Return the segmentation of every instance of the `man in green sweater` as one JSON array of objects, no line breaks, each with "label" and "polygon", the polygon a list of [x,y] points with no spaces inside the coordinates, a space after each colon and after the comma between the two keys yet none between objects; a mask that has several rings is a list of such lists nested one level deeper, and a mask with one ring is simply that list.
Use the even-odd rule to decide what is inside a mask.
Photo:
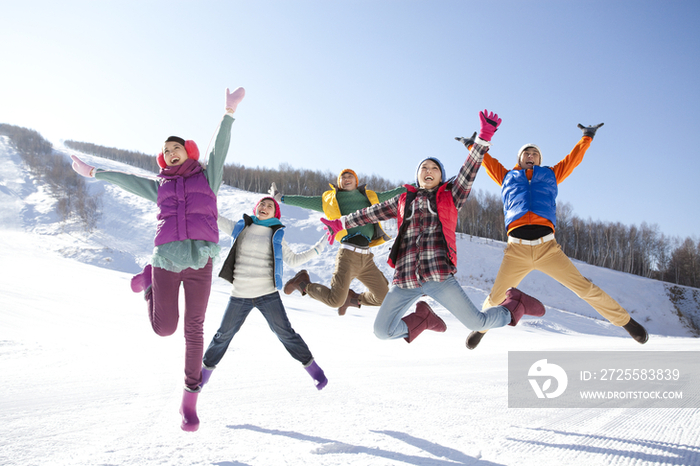
[{"label": "man in green sweater", "polygon": [[[380,224],[376,223],[341,231],[335,237],[340,243],[330,287],[311,282],[307,271],[303,270],[285,284],[284,291],[288,295],[297,290],[332,307],[338,308],[338,314],[342,316],[350,306],[359,308],[363,304],[373,306],[380,306],[388,291],[388,282],[375,263],[370,248],[383,243],[390,239],[382,229]],[[377,193],[360,184],[356,173],[350,169],[344,169],[339,174],[337,184],[329,183],[332,188],[320,196],[283,196],[278,192],[274,183],[269,192],[278,202],[322,212],[331,220],[392,198],[405,192],[405,187],[399,187],[388,191]],[[367,291],[357,295],[350,287],[351,281],[356,278],[367,287]]]}]

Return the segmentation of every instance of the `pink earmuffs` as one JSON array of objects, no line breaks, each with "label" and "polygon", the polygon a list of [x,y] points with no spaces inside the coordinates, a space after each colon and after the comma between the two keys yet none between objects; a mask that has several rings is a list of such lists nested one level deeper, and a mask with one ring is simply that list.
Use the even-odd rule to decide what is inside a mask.
[{"label": "pink earmuffs", "polygon": [[[197,144],[192,140],[186,140],[184,146],[189,159],[199,160],[199,150]],[[167,165],[165,161],[163,153],[162,154],[162,150],[157,157],[157,163],[161,168],[165,168]]]}]

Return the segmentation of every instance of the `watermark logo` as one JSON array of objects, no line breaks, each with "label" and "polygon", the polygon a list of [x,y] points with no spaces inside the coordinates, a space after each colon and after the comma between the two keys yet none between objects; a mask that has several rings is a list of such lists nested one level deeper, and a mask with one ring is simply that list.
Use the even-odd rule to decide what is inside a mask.
[{"label": "watermark logo", "polygon": [[508,351],[508,408],[546,408],[550,409],[569,408],[685,408],[700,409],[700,351]]},{"label": "watermark logo", "polygon": [[[548,363],[546,359],[540,359],[531,366],[528,372],[528,377],[536,377],[528,380],[538,398],[556,398],[563,394],[567,387],[568,383],[568,377],[563,368],[555,364]],[[552,390],[552,381],[556,380],[556,388]],[[538,381],[539,379],[543,379],[541,386]]]}]

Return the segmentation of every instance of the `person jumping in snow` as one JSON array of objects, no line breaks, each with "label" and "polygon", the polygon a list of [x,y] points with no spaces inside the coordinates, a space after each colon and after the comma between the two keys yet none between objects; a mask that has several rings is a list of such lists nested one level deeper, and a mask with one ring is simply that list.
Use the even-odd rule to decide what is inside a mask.
[{"label": "person jumping in snow", "polygon": [[[302,270],[284,285],[284,292],[289,295],[296,290],[337,309],[340,316],[344,315],[348,307],[360,308],[361,305],[380,306],[388,291],[388,281],[375,264],[371,248],[390,240],[377,221],[371,224],[351,228],[347,231],[339,232],[336,238],[340,243],[330,287],[311,282],[307,270]],[[336,219],[365,207],[390,199],[405,191],[405,187],[398,187],[392,190],[376,193],[359,184],[359,178],[353,170],[347,168],[341,171],[337,179],[337,186],[330,183],[332,189],[319,196],[281,196],[273,182],[269,193],[280,202],[321,212],[331,219]],[[367,291],[358,294],[350,288],[351,282],[356,278],[367,287]]]},{"label": "person jumping in snow", "polygon": [[278,291],[282,287],[283,263],[295,267],[319,255],[325,247],[324,236],[310,249],[301,253],[294,253],[284,239],[284,225],[280,222],[281,215],[278,203],[271,197],[264,197],[255,206],[252,217],[244,214],[242,219],[235,223],[230,219],[220,216],[218,222],[220,230],[233,237],[233,244],[219,276],[232,283],[231,296],[219,328],[204,354],[201,387],[207,383],[213,371],[225,354],[232,339],[240,329],[252,309],[258,308],[267,321],[270,328],[293,358],[301,363],[314,380],[317,390],[323,389],[328,381],[323,371],[316,363],[305,341],[292,328]]},{"label": "person jumping in snow", "polygon": [[[534,144],[526,144],[519,150],[516,166],[508,171],[498,160],[485,153],[483,164],[490,177],[501,186],[506,229],[508,234],[508,244],[504,252],[504,256],[491,292],[483,304],[483,308],[489,307],[503,298],[509,288],[517,286],[532,270],[538,270],[550,276],[579,296],[614,325],[623,327],[637,342],[644,344],[648,339],[647,331],[638,323],[611,297],[581,274],[568,257],[563,253],[554,236],[556,221],[556,200],[559,184],[570,175],[581,162],[597,131],[604,123],[594,126],[577,125],[583,132],[582,138],[568,155],[553,167],[541,166],[542,156],[540,148]],[[485,331],[474,331],[468,336],[466,344],[469,349],[475,349],[485,334]],[[455,138],[469,147],[471,142],[463,138]]]},{"label": "person jumping in snow", "polygon": [[161,336],[170,336],[176,331],[179,318],[179,287],[183,284],[185,299],[184,330],[186,347],[185,358],[185,386],[180,412],[182,416],[181,428],[186,431],[196,431],[199,426],[196,404],[201,382],[201,363],[203,352],[203,325],[212,282],[212,259],[219,255],[216,195],[222,183],[223,166],[229,149],[231,127],[234,120],[232,116],[245,94],[244,88],[238,88],[231,94],[227,88],[225,103],[226,112],[218,128],[218,133],[206,168],[199,163],[199,151],[195,142],[175,136],[167,137],[157,161],[161,169],[157,179],[92,167],[73,155],[73,169],[81,175],[107,181],[156,203],[159,209],[154,251],[149,265],[139,274],[132,278],[131,287],[134,292],[144,291],[150,321],[155,333]]},{"label": "person jumping in snow", "polygon": [[433,298],[455,316],[463,325],[472,330],[480,330],[508,325],[516,325],[523,315],[544,316],[545,309],[540,302],[514,288],[508,291],[508,295],[500,304],[480,312],[466,294],[455,278],[457,259],[455,232],[459,210],[467,200],[483,156],[490,144],[490,140],[501,122],[497,114],[480,111],[481,130],[478,138],[472,137],[473,147],[455,179],[447,180],[443,164],[435,157],[426,158],[417,166],[417,186],[406,185],[407,192],[384,202],[334,220],[320,219],[329,229],[329,237],[345,229],[395,218],[398,222],[399,232],[390,253],[389,262],[395,269],[393,284],[379,310],[374,325],[374,334],[381,339],[393,339],[404,338],[409,344],[425,330],[444,332],[447,326],[424,300],[417,303],[415,312],[403,316],[423,294]]}]

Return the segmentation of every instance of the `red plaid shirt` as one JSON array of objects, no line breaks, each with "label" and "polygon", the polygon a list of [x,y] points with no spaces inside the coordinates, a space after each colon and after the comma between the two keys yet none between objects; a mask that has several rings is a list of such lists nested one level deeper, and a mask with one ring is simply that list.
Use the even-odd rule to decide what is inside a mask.
[{"label": "red plaid shirt", "polygon": [[[432,190],[419,189],[411,206],[406,206],[407,228],[401,240],[393,280],[393,284],[402,288],[417,288],[427,281],[444,281],[456,272],[456,267],[449,259],[442,231],[442,226],[437,214],[436,195],[437,188]],[[477,143],[472,146],[469,154],[453,183],[452,194],[456,209],[459,210],[467,200],[477,173],[488,147]],[[389,200],[358,211],[346,216],[346,228],[397,218],[400,195]]]}]

